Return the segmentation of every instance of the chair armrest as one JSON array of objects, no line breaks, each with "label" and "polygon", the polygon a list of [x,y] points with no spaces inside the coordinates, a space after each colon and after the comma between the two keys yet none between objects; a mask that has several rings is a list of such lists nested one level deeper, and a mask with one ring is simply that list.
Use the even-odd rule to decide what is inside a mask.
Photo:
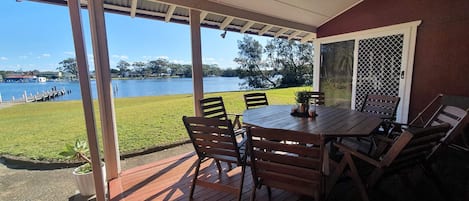
[{"label": "chair armrest", "polygon": [[372,165],[377,167],[381,167],[380,162],[368,156],[350,148],[340,143],[334,143],[334,147],[335,145],[341,152],[345,153],[349,153],[354,156]]},{"label": "chair armrest", "polygon": [[242,114],[228,113],[227,114],[227,115],[234,116],[236,117],[234,118],[239,118],[240,116],[244,116]]},{"label": "chair armrest", "polygon": [[227,113],[227,115],[234,116],[235,116],[234,120],[233,121],[233,125],[238,128],[241,128],[242,127],[239,117],[243,116],[241,114],[237,114]]}]

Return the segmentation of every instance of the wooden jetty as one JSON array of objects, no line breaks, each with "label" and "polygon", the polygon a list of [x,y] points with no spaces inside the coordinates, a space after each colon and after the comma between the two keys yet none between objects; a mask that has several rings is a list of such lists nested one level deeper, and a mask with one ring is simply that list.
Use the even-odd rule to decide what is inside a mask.
[{"label": "wooden jetty", "polygon": [[36,92],[38,93],[34,95],[32,94],[28,95],[25,91],[21,99],[14,99],[14,96],[10,102],[15,103],[19,103],[23,102],[24,103],[35,102],[39,102],[48,101],[60,96],[67,94],[67,91],[64,89],[58,90],[54,89],[54,90],[43,91],[42,93]]}]

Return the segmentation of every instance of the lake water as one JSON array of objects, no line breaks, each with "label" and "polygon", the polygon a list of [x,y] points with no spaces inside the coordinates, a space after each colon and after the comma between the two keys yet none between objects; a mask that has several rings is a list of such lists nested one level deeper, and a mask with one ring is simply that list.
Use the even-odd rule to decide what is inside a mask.
[{"label": "lake water", "polygon": [[[114,96],[116,97],[156,96],[158,95],[181,94],[191,94],[193,90],[192,78],[168,78],[166,79],[154,79],[132,80],[112,80],[112,86],[115,91]],[[81,100],[81,96],[80,87],[78,82],[47,82],[43,83],[0,83],[0,91],[3,101],[10,101],[13,96],[17,99],[21,98],[25,90],[28,95],[44,92],[42,91],[50,90],[55,87],[59,89],[71,90],[71,93],[55,99],[59,101],[72,100]],[[212,92],[233,91],[240,90],[240,84],[242,80],[236,77],[206,77],[204,80],[204,92]],[[96,87],[96,83],[93,79],[91,83],[93,98],[97,98]]]}]

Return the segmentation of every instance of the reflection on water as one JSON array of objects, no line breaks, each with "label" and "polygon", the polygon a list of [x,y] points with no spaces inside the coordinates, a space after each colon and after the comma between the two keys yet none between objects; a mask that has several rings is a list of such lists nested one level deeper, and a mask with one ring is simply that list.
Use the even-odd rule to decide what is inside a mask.
[{"label": "reflection on water", "polygon": [[[112,88],[115,97],[155,96],[159,95],[180,94],[192,94],[193,89],[192,80],[191,78],[168,78],[166,79],[154,79],[132,80],[112,80]],[[44,83],[0,83],[0,91],[3,101],[10,101],[14,97],[19,100],[25,92],[29,95],[43,92],[44,91],[50,90],[55,87],[59,90],[63,89],[72,91],[71,93],[60,97],[54,100],[62,101],[67,100],[80,100],[81,98],[80,87],[78,82],[46,82]],[[239,82],[243,81],[236,77],[208,77],[204,79],[204,92],[211,92],[234,91],[240,90]],[[96,82],[93,80],[91,84],[93,98],[97,98],[96,87]]]}]

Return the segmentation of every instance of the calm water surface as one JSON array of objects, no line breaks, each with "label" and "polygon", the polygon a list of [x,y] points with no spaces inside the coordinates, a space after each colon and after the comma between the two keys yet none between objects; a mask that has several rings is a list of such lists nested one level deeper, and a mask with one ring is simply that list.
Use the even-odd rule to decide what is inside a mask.
[{"label": "calm water surface", "polygon": [[[155,79],[133,80],[112,80],[115,98],[116,97],[156,96],[158,95],[181,94],[191,94],[193,90],[192,79],[190,78],[168,78],[166,79]],[[42,92],[53,88],[71,90],[71,93],[54,100],[62,101],[69,100],[80,100],[81,96],[80,87],[78,82],[47,82],[45,83],[0,83],[0,91],[3,101],[10,101],[14,96],[17,100],[21,98],[25,91],[28,95]],[[208,77],[204,79],[204,92],[216,92],[240,90],[240,84],[242,80],[236,77]],[[96,87],[96,83],[93,79],[91,83],[93,97],[97,99]]]}]

